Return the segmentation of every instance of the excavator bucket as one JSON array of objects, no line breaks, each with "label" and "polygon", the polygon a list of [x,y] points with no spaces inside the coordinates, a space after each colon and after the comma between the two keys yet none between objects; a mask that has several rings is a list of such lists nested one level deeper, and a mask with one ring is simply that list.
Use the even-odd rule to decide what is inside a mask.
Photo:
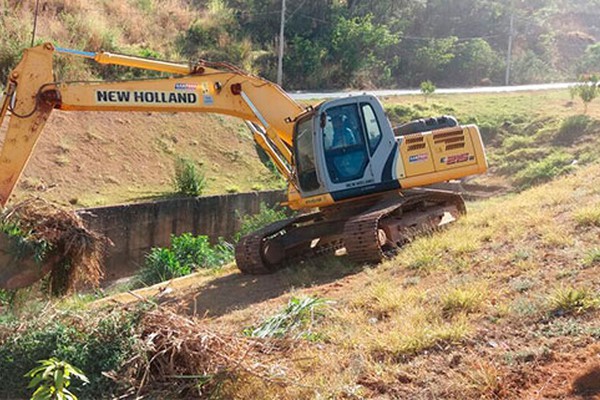
[{"label": "excavator bucket", "polygon": [[0,233],[0,288],[10,290],[30,286],[45,276],[50,270],[50,266],[36,262],[33,251],[21,248],[18,244],[17,239],[10,237],[4,233]]}]

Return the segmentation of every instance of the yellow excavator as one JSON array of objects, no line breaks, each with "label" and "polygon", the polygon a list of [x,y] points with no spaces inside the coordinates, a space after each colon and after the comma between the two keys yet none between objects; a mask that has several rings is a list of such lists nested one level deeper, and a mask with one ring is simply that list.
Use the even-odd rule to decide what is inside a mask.
[{"label": "yellow excavator", "polygon": [[[413,121],[396,128],[392,127],[380,102],[369,94],[325,101],[315,106],[304,107],[297,103],[276,84],[245,72],[228,63],[203,61],[188,65],[101,52],[95,53],[61,48],[47,43],[25,50],[20,62],[10,74],[0,110],[0,125],[7,114],[10,118],[0,155],[0,205],[6,205],[52,110],[81,111],[137,111],[218,113],[238,117],[246,122],[256,142],[268,155],[289,184],[287,206],[305,212],[296,217],[277,222],[241,238],[236,247],[236,264],[243,273],[261,274],[274,272],[289,261],[334,252],[346,253],[351,260],[362,263],[379,262],[421,230],[429,230],[453,221],[466,210],[463,199],[455,192],[426,188],[429,185],[485,172],[487,164],[483,143],[477,127],[473,125],[461,126],[450,116]],[[53,76],[53,57],[55,53],[84,57],[102,63],[159,71],[170,75],[165,78],[119,81],[83,82],[56,82]],[[0,278],[0,288],[9,277]]]}]

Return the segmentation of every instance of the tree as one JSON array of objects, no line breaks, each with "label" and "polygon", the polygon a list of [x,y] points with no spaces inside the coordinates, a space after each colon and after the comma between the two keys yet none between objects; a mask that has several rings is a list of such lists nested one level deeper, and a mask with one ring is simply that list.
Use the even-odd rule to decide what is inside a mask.
[{"label": "tree", "polygon": [[436,88],[435,84],[429,80],[420,83],[420,90],[423,95],[425,99],[425,102],[427,102],[428,97],[432,95],[435,92]]},{"label": "tree", "polygon": [[576,94],[580,97],[584,104],[584,114],[587,114],[588,104],[595,99],[599,95],[600,91],[599,82],[600,78],[596,75],[592,75],[590,76],[582,76],[579,83],[575,85],[572,93]]},{"label": "tree", "polygon": [[344,87],[350,86],[358,72],[366,69],[370,69],[371,78],[375,81],[383,77],[375,75],[375,70],[379,69],[379,75],[386,70],[386,64],[382,60],[387,49],[397,43],[398,39],[392,35],[386,26],[373,24],[371,15],[352,18],[339,17],[333,30],[331,40],[331,51],[332,61],[336,61],[338,71],[336,83]]}]

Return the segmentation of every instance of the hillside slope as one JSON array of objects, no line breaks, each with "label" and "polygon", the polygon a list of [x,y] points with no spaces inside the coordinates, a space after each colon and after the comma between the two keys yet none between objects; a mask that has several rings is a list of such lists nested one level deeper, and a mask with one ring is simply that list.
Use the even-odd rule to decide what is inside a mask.
[{"label": "hillside slope", "polygon": [[[600,273],[600,164],[593,164],[565,177],[515,195],[468,204],[469,215],[445,231],[414,240],[393,259],[374,267],[352,267],[337,259],[324,259],[298,265],[269,276],[250,277],[228,272],[216,277],[203,275],[190,290],[177,286],[174,295],[161,295],[159,301],[197,324],[220,334],[240,337],[245,328],[260,326],[269,317],[281,312],[291,297],[328,299],[326,306],[287,334],[288,345],[264,354],[243,362],[266,363],[273,372],[268,381],[249,376],[231,380],[226,378],[218,393],[224,398],[330,398],[425,399],[534,398],[591,399],[600,397]],[[177,340],[193,340],[181,332]]]},{"label": "hillside slope", "polygon": [[[121,113],[65,112],[55,111],[51,116],[15,194],[17,199],[30,195],[37,195],[60,204],[77,207],[120,203],[164,196],[173,193],[174,160],[178,157],[188,158],[199,164],[208,179],[205,194],[258,190],[280,187],[275,176],[259,161],[250,132],[240,120],[214,115],[151,113]],[[1,141],[7,123],[0,132]]]},{"label": "hillside slope", "polygon": [[[468,215],[446,230],[418,238],[400,250],[396,257],[374,267],[348,265],[343,258],[324,258],[292,266],[270,276],[245,276],[231,268],[200,273],[185,284],[163,284],[158,292],[143,291],[133,296],[143,307],[114,306],[122,297],[103,299],[106,308],[85,307],[80,296],[54,303],[36,302],[25,293],[16,293],[0,315],[0,375],[10,385],[0,388],[0,396],[23,397],[27,390],[23,374],[40,359],[55,356],[81,367],[95,383],[92,388],[76,387],[77,393],[134,393],[139,389],[158,398],[187,398],[213,394],[212,398],[453,399],[527,399],[531,398],[592,399],[600,397],[600,192],[600,164],[595,162],[546,184],[516,193],[468,205]],[[300,319],[289,318],[290,309],[298,308],[295,298],[320,302],[320,308],[306,311]],[[261,331],[275,339],[250,339],[243,335]],[[284,320],[283,328],[274,329],[275,322]]]}]

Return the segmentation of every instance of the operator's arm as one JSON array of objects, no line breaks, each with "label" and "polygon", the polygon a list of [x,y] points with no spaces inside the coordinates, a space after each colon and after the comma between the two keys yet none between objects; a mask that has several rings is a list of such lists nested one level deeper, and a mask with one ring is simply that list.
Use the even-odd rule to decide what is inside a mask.
[{"label": "operator's arm", "polygon": [[49,43],[25,50],[22,60],[11,73],[3,103],[0,107],[0,125],[7,110],[11,111],[9,124],[0,156],[0,205],[5,205],[33,150],[46,121],[53,109],[85,111],[154,111],[177,112],[206,112],[224,114],[238,117],[248,122],[252,129],[255,140],[270,155],[278,169],[289,178],[290,171],[293,125],[288,118],[293,118],[303,111],[302,107],[293,100],[277,85],[246,73],[226,64],[200,64],[192,68],[183,65],[132,57],[98,53],[75,52],[64,49],[58,50],[94,59],[100,63],[124,65],[178,74],[168,78],[130,81],[57,83],[53,81],[52,58],[55,48]]}]

